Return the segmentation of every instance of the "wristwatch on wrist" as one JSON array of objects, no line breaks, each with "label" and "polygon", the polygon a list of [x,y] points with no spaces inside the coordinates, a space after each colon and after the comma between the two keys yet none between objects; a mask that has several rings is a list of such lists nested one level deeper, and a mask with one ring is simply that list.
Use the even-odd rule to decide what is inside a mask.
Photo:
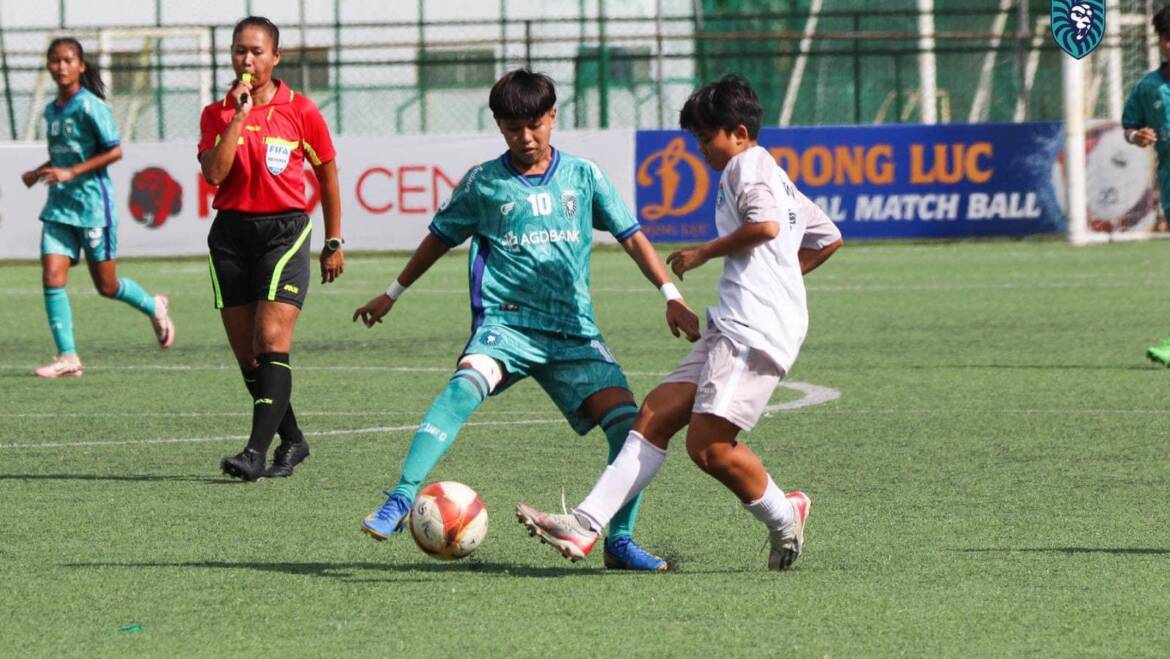
[{"label": "wristwatch on wrist", "polygon": [[325,248],[330,251],[338,251],[345,242],[343,238],[339,237],[333,237],[325,239]]}]

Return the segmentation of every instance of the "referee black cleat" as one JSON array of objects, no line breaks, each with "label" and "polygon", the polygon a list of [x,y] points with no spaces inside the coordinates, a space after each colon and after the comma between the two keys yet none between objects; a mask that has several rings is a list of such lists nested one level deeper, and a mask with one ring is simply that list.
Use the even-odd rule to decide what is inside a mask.
[{"label": "referee black cleat", "polygon": [[228,476],[250,482],[259,480],[265,473],[264,456],[252,449],[246,448],[236,455],[222,459],[221,468],[224,474]]},{"label": "referee black cleat", "polygon": [[282,478],[291,476],[295,467],[309,457],[310,453],[307,441],[301,436],[300,440],[295,442],[286,442],[282,440],[274,453],[274,457],[271,465],[264,473],[265,477]]}]

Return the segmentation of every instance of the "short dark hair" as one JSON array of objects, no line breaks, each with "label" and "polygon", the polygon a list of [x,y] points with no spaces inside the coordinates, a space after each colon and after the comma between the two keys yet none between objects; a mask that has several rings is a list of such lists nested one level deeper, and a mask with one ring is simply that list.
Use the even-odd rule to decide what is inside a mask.
[{"label": "short dark hair", "polygon": [[240,20],[235,26],[232,33],[233,44],[240,33],[245,27],[256,27],[265,30],[269,35],[273,43],[273,50],[279,50],[279,28],[271,21],[268,18],[260,16],[249,16]]},{"label": "short dark hair", "polygon": [[489,97],[489,106],[496,120],[534,119],[550,111],[556,104],[555,84],[549,76],[541,73],[535,73],[528,69],[522,68],[508,72],[495,83],[491,89]]},{"label": "short dark hair", "polygon": [[763,109],[758,97],[747,80],[737,75],[731,74],[703,86],[690,95],[680,112],[679,122],[682,129],[697,135],[711,130],[722,129],[729,133],[741,125],[745,126],[751,139],[756,139],[761,125]]},{"label": "short dark hair", "polygon": [[1156,33],[1160,35],[1165,35],[1170,33],[1170,4],[1160,8],[1153,16],[1151,22]]}]

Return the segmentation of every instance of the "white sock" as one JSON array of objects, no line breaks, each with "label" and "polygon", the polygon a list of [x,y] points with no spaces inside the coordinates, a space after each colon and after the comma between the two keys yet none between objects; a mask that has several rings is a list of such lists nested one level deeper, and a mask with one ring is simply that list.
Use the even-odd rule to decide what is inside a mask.
[{"label": "white sock", "polygon": [[666,451],[651,444],[639,432],[631,431],[618,455],[612,463],[608,465],[586,499],[574,511],[580,521],[582,517],[587,519],[592,530],[600,532],[622,506],[648,485],[659,470],[666,457]]},{"label": "white sock", "polygon": [[769,530],[778,530],[794,522],[794,508],[791,502],[786,499],[782,490],[777,486],[769,475],[766,489],[764,493],[759,499],[743,504],[744,508],[760,521],[764,523]]}]

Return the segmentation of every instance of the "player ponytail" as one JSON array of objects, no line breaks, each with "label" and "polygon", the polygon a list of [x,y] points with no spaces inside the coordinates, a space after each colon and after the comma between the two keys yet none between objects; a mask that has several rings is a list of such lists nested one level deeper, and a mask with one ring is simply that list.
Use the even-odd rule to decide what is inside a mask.
[{"label": "player ponytail", "polygon": [[80,79],[80,84],[96,96],[104,100],[106,92],[106,87],[101,77],[98,65],[86,59],[83,47],[79,41],[71,37],[58,37],[51,42],[47,50],[46,57],[51,57],[54,50],[63,45],[73,48],[85,69],[82,73]]}]

